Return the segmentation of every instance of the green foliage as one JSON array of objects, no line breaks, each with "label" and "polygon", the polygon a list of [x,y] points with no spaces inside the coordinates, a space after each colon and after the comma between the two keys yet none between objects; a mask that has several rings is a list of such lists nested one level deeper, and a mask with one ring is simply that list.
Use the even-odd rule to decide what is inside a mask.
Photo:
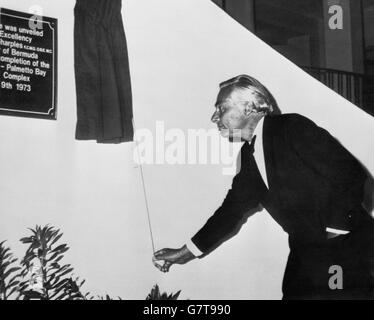
[{"label": "green foliage", "polygon": [[5,241],[0,243],[0,300],[8,300],[13,294],[17,293],[18,288],[20,283],[20,276],[18,272],[21,268],[14,265],[17,260],[10,251],[10,248],[4,246]]},{"label": "green foliage", "polygon": [[85,296],[80,292],[80,287],[83,285],[84,281],[78,284],[78,281],[73,279],[72,275],[73,269],[70,264],[62,264],[63,256],[69,249],[68,245],[58,243],[63,234],[59,230],[47,225],[44,227],[36,226],[35,229],[29,229],[32,234],[28,237],[22,238],[20,241],[24,244],[28,244],[29,246],[21,263],[23,269],[21,274],[24,279],[21,283],[20,292],[25,300],[33,299],[48,300],[63,300],[84,299]]},{"label": "green foliage", "polygon": [[[107,294],[104,298],[104,296],[99,296],[98,299],[101,300],[108,301],[117,300],[111,297]],[[117,297],[118,300],[124,300],[120,297]]]},{"label": "green foliage", "polygon": [[[0,300],[18,299],[29,300],[94,300],[95,298],[89,293],[82,293],[82,287],[85,281],[73,276],[73,267],[69,264],[63,264],[64,254],[70,249],[66,244],[60,244],[59,241],[63,235],[60,230],[48,225],[44,227],[37,226],[33,229],[28,229],[32,232],[28,237],[24,237],[20,241],[24,244],[28,245],[25,255],[21,261],[21,267],[14,265],[18,260],[13,255],[8,247],[5,247],[4,242],[0,242]],[[180,294],[180,291],[175,294],[161,293],[157,284],[145,300],[177,300]],[[104,296],[97,296],[96,299],[101,300],[115,300],[108,295]],[[117,300],[123,300],[119,296]]]},{"label": "green foliage", "polygon": [[171,294],[169,295],[166,293],[161,293],[158,285],[155,285],[151,292],[147,297],[146,300],[178,300],[181,291],[179,291],[175,294]]},{"label": "green foliage", "polygon": [[92,300],[91,296],[90,298],[90,293],[82,294],[82,287],[85,282],[85,280],[80,281],[79,278],[73,279],[74,278],[69,278],[69,279],[64,287],[64,289],[66,296],[66,300]]}]

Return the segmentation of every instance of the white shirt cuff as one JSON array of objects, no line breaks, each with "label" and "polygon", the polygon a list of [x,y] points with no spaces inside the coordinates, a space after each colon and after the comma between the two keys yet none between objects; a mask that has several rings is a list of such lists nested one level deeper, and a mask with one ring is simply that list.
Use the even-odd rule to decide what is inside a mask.
[{"label": "white shirt cuff", "polygon": [[330,233],[342,235],[345,235],[350,233],[350,231],[342,230],[331,228],[327,227],[329,228],[326,228],[326,231]]},{"label": "white shirt cuff", "polygon": [[198,257],[204,254],[196,247],[196,245],[190,240],[189,239],[186,243],[186,245],[188,249],[194,256]]}]

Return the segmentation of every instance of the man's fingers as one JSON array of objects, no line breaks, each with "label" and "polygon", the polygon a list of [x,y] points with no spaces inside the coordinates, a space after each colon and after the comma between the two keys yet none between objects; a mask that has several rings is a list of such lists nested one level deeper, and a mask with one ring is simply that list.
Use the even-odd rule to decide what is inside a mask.
[{"label": "man's fingers", "polygon": [[163,260],[163,254],[164,256],[167,252],[167,250],[166,249],[162,249],[154,253],[154,258],[157,260]]},{"label": "man's fingers", "polygon": [[167,249],[162,249],[157,251],[153,254],[156,256],[162,254],[164,254],[166,250]]},{"label": "man's fingers", "polygon": [[[159,257],[160,253],[162,250],[158,251],[160,252],[156,252],[152,258],[152,262],[156,268],[160,270],[160,271],[164,271],[162,269],[163,266],[160,264],[156,262],[160,260],[164,260],[165,259],[160,259]],[[158,256],[155,255],[158,254]]]},{"label": "man's fingers", "polygon": [[162,265],[157,263],[154,261],[153,263],[155,267],[161,271],[162,271]]},{"label": "man's fingers", "polygon": [[160,271],[165,273],[168,272],[170,268],[173,263],[172,263],[168,261],[164,261],[163,265],[162,265],[158,263],[157,263],[155,259],[153,259],[153,263],[156,268],[160,270]]},{"label": "man's fingers", "polygon": [[169,270],[172,264],[171,262],[166,261],[162,267],[162,270],[161,271],[165,273],[169,272]]},{"label": "man's fingers", "polygon": [[[158,251],[154,253],[154,255],[152,259],[152,261],[156,268],[165,273],[168,272],[170,268],[173,264],[175,259],[173,256],[173,251],[174,250],[165,248]],[[162,263],[158,263],[158,261],[163,261],[163,265]]]}]

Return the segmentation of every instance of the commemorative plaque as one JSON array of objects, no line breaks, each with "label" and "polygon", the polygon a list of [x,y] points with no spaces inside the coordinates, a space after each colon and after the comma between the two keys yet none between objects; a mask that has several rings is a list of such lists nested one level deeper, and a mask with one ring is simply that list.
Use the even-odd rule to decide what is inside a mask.
[{"label": "commemorative plaque", "polygon": [[7,115],[49,119],[56,120],[57,114],[57,19],[45,17],[37,16],[31,14],[0,8],[0,114]]}]

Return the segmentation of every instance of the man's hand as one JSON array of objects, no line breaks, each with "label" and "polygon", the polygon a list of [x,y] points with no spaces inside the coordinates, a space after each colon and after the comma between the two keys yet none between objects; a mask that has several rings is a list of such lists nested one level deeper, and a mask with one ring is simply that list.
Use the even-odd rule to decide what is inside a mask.
[{"label": "man's hand", "polygon": [[[170,267],[174,264],[185,264],[190,261],[196,258],[188,249],[186,245],[179,249],[163,249],[156,252],[153,257],[153,264],[161,271],[165,273],[169,271]],[[162,265],[156,262],[159,261],[164,261],[163,265]]]}]

